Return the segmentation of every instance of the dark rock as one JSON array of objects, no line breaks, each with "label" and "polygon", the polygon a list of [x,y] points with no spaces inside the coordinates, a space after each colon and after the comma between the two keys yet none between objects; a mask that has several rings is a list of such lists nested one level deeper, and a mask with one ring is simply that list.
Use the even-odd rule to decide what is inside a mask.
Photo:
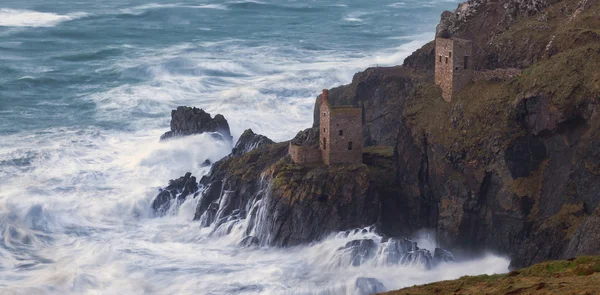
[{"label": "dark rock", "polygon": [[256,134],[250,129],[246,129],[240,137],[238,141],[232,151],[231,156],[240,156],[253,150],[264,145],[275,143],[265,136]]},{"label": "dark rock", "polygon": [[201,167],[207,167],[213,164],[212,163],[209,159],[206,159],[201,165]]},{"label": "dark rock", "polygon": [[526,177],[530,175],[534,171],[538,169],[541,164],[547,157],[545,144],[538,138],[531,136],[527,136],[514,142],[505,152],[505,158],[509,170],[513,178]]},{"label": "dark rock", "polygon": [[298,132],[296,136],[292,139],[291,143],[295,145],[302,146],[311,146],[318,145],[319,143],[319,128],[309,128],[302,131]]},{"label": "dark rock", "polygon": [[433,261],[433,265],[437,265],[443,262],[449,262],[454,261],[454,257],[449,251],[439,248],[435,248],[434,252]]},{"label": "dark rock", "polygon": [[366,295],[376,294],[380,293],[385,292],[387,291],[383,283],[374,278],[373,278],[360,277],[356,279],[355,284],[356,292],[357,294]]},{"label": "dark rock", "polygon": [[400,239],[383,239],[378,249],[377,256],[379,262],[385,265],[391,265],[400,263],[400,261],[404,253],[412,251],[418,250],[417,243],[405,238]]},{"label": "dark rock", "polygon": [[347,243],[344,247],[340,247],[336,252],[340,255],[342,259],[347,259],[350,261],[350,265],[355,266],[359,266],[367,261],[371,259],[375,256],[377,250],[377,246],[376,242],[371,239],[364,239],[360,240],[354,240]]},{"label": "dark rock", "polygon": [[167,132],[161,136],[161,140],[179,136],[184,136],[196,134],[201,134],[209,131],[215,138],[228,141],[232,141],[232,138],[229,126],[227,121],[223,116],[219,114],[212,118],[212,116],[201,109],[181,106],[171,112],[171,121],[170,125],[171,131]]},{"label": "dark rock", "polygon": [[420,249],[418,250],[410,251],[403,254],[400,260],[400,264],[405,265],[412,265],[423,266],[427,269],[430,269],[432,266],[433,259],[430,252],[424,249]]},{"label": "dark rock", "polygon": [[239,246],[248,248],[253,247],[257,247],[259,246],[259,242],[258,238],[252,236],[248,236],[244,238],[243,238],[241,242],[240,241]]},{"label": "dark rock", "polygon": [[[195,212],[194,220],[200,220],[203,214],[208,210],[212,203],[217,201],[221,197],[223,182],[221,181],[215,181],[207,185],[207,189],[203,191],[200,201],[196,209],[196,214]],[[206,226],[213,222],[214,218],[216,215],[216,211],[218,208],[218,204],[215,204],[215,211],[211,218]]]},{"label": "dark rock", "polygon": [[586,218],[584,222],[578,227],[576,232],[570,240],[566,250],[562,256],[566,257],[587,256],[600,255],[600,207],[594,213],[594,214]]},{"label": "dark rock", "polygon": [[157,196],[152,203],[152,208],[156,213],[160,215],[164,215],[170,208],[172,200],[176,199],[179,204],[185,200],[187,196],[194,194],[196,197],[198,189],[198,185],[194,176],[189,172],[184,176],[174,180],[170,180],[168,186],[160,190],[160,192]]}]

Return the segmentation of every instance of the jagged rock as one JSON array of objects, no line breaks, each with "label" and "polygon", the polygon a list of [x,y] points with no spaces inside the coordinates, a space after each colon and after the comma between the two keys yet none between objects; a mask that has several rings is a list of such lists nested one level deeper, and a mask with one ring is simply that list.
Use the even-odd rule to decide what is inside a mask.
[{"label": "jagged rock", "polygon": [[[372,177],[385,182],[388,173],[375,177],[365,165],[341,166],[328,169],[324,166],[312,167],[310,173],[298,171],[287,156],[288,142],[264,145],[240,156],[231,156],[215,163],[208,175],[201,180],[201,184],[205,187],[198,205],[194,219],[202,221],[202,225],[224,226],[220,221],[238,209],[240,218],[247,218],[246,234],[255,236],[266,246],[293,246],[322,239],[332,233],[355,228],[362,228],[376,223],[378,208],[375,181],[371,181]],[[213,221],[213,213],[209,211],[209,206],[217,206],[217,216]],[[386,159],[387,163],[391,166],[391,159]]]},{"label": "jagged rock", "polygon": [[572,257],[583,256],[600,255],[600,207],[594,213],[581,223],[576,232],[570,240],[567,249],[563,255],[563,257],[571,258]]},{"label": "jagged rock", "polygon": [[449,251],[439,248],[435,248],[434,252],[433,261],[433,265],[437,265],[443,262],[449,262],[454,261],[454,256]]},{"label": "jagged rock", "polygon": [[242,239],[242,240],[239,244],[239,246],[248,248],[253,247],[255,247],[259,246],[259,242],[258,238],[252,236],[248,236]]},{"label": "jagged rock", "polygon": [[378,260],[377,262],[386,265],[391,265],[399,263],[404,253],[417,250],[417,243],[411,240],[405,238],[399,239],[395,239],[383,238],[379,246],[377,254]]},{"label": "jagged rock", "polygon": [[432,266],[433,259],[430,252],[424,249],[420,249],[418,250],[410,251],[403,254],[400,260],[400,264],[405,265],[412,265],[423,266],[427,269],[430,269]]},{"label": "jagged rock", "polygon": [[196,177],[192,176],[193,175],[189,172],[184,176],[174,180],[170,180],[168,186],[162,189],[161,188],[159,193],[152,203],[152,208],[157,214],[162,215],[166,213],[169,209],[171,205],[171,201],[175,199],[180,203],[184,201],[187,196],[194,194],[196,197],[198,189],[198,185],[196,181]]},{"label": "jagged rock", "polygon": [[360,240],[355,240],[348,242],[345,246],[341,247],[336,250],[341,259],[348,259],[351,266],[359,266],[371,259],[375,256],[377,250],[377,246],[376,242],[371,239],[364,239]]},{"label": "jagged rock", "polygon": [[265,136],[254,133],[251,129],[246,129],[240,137],[232,151],[231,156],[240,156],[253,150],[264,145],[275,143]]},{"label": "jagged rock", "polygon": [[180,106],[177,109],[172,111],[170,127],[171,130],[162,135],[160,139],[163,140],[179,136],[184,136],[209,132],[216,138],[228,141],[232,141],[232,138],[228,122],[221,114],[217,114],[214,118],[203,110],[202,109]]},{"label": "jagged rock", "polygon": [[381,293],[387,291],[383,283],[374,278],[373,278],[360,277],[356,279],[355,284],[356,291],[357,294],[366,295],[376,294]]},{"label": "jagged rock", "polygon": [[292,139],[291,143],[295,145],[302,146],[311,146],[318,145],[319,143],[319,128],[309,128],[302,131],[298,132],[296,136]]}]

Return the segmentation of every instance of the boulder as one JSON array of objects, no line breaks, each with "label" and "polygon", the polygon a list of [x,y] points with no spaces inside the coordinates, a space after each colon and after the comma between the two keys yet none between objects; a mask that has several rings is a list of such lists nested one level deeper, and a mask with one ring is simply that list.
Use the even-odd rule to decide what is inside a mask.
[{"label": "boulder", "polygon": [[161,136],[161,140],[168,139],[174,137],[201,134],[207,132],[211,133],[214,137],[221,140],[232,141],[232,138],[229,125],[226,119],[221,114],[217,114],[214,118],[203,110],[193,107],[179,106],[177,109],[172,111],[171,116],[170,130]]}]

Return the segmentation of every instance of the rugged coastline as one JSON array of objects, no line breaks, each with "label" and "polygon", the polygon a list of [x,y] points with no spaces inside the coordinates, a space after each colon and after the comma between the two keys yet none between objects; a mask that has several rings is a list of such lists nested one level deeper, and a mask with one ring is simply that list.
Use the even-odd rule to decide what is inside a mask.
[{"label": "rugged coastline", "polygon": [[[240,139],[231,155],[213,165],[210,173],[201,179],[194,193],[186,185],[193,176],[185,175],[181,189],[162,196],[162,202],[198,195],[199,202],[194,219],[203,227],[212,226],[217,234],[228,234],[234,226],[244,223],[244,240],[258,245],[287,247],[315,241],[337,232],[372,226],[382,235],[395,238],[405,237],[423,228],[435,231],[439,244],[445,248],[473,253],[490,250],[511,256],[513,269],[548,260],[600,254],[599,219],[600,160],[599,75],[595,65],[600,65],[600,2],[587,0],[541,1],[506,0],[497,2],[473,0],[461,4],[455,12],[443,12],[437,33],[473,40],[475,53],[473,63],[483,75],[468,85],[450,102],[443,101],[440,88],[433,83],[435,48],[432,41],[407,58],[402,66],[368,69],[355,75],[351,84],[330,89],[328,101],[334,105],[349,105],[363,109],[363,164],[331,166],[317,165],[300,166],[293,163],[287,153],[289,142],[276,143],[249,130]],[[313,128],[300,132],[292,141],[298,143],[317,140],[321,96],[316,98]]]}]

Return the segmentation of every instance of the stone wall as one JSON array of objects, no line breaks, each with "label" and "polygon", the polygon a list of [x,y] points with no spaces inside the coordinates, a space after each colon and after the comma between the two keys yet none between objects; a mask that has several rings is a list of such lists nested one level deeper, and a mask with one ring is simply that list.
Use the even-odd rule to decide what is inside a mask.
[{"label": "stone wall", "polygon": [[453,41],[454,41],[453,66],[452,91],[452,95],[456,94],[463,89],[466,85],[472,81],[473,74],[472,68],[473,64],[472,49],[472,42],[468,40],[454,38]]},{"label": "stone wall", "polygon": [[435,83],[441,87],[444,100],[451,101],[452,93],[453,79],[452,75],[453,71],[453,59],[451,55],[453,48],[454,43],[452,39],[438,38],[436,40],[435,69]]},{"label": "stone wall", "polygon": [[444,100],[450,102],[453,94],[457,93],[467,84],[472,80],[472,41],[454,38],[453,39],[437,38],[436,43],[435,68],[435,83],[441,87]]},{"label": "stone wall", "polygon": [[320,149],[316,146],[301,146],[290,143],[289,148],[289,153],[291,157],[293,162],[297,164],[306,164],[319,163],[322,161],[321,157],[321,153]]},{"label": "stone wall", "polygon": [[328,156],[325,164],[339,164],[362,163],[362,145],[363,141],[362,134],[362,116],[360,108],[334,108],[331,112],[329,119],[329,126],[327,132],[327,141],[329,145],[327,152]]}]

